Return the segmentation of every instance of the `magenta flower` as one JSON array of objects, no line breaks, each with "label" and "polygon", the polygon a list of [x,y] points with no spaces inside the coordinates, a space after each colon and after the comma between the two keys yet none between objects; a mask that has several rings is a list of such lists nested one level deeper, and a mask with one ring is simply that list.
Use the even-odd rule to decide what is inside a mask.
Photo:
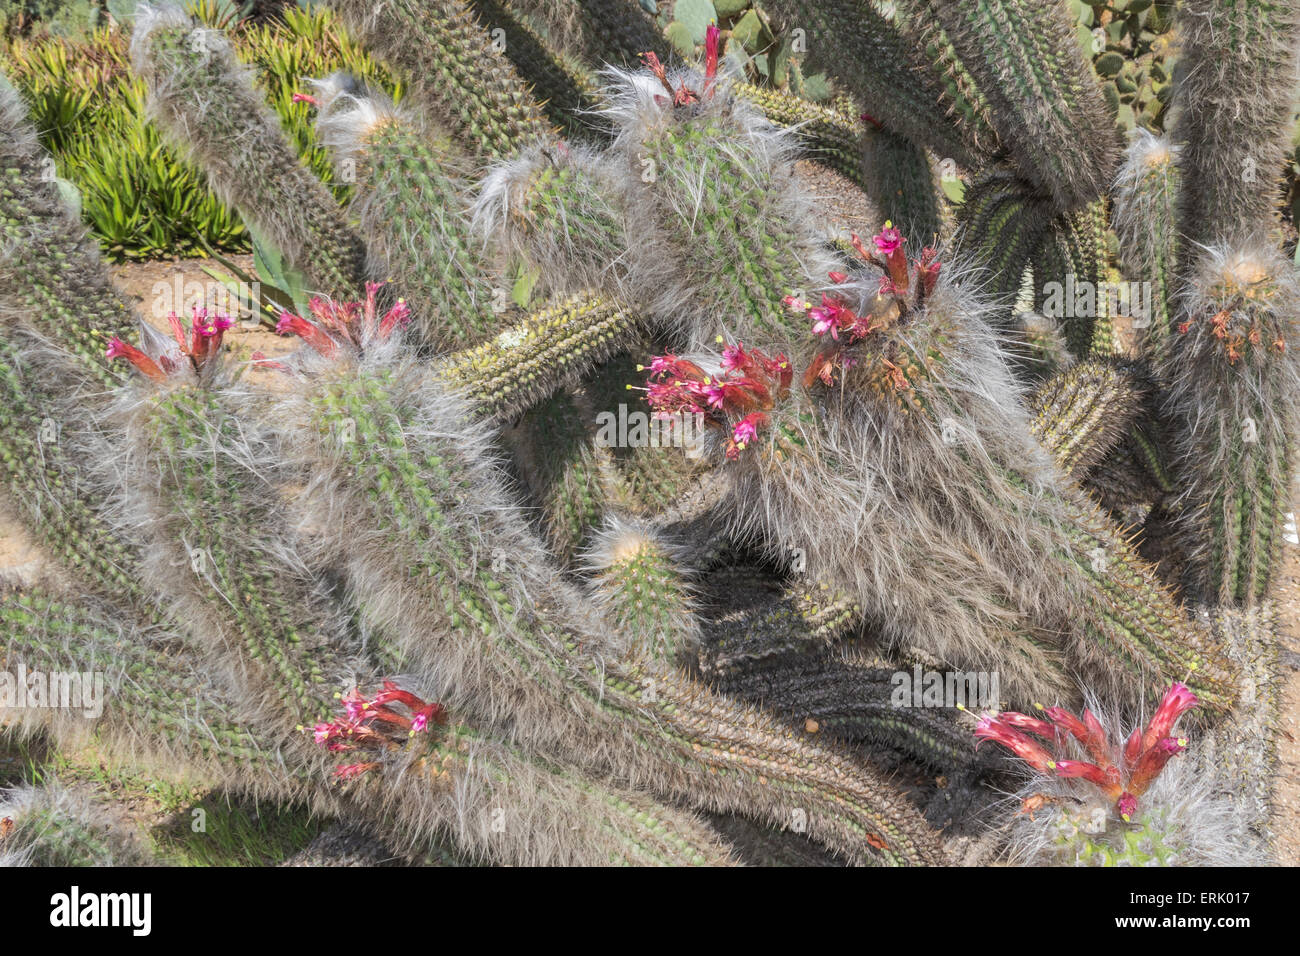
[{"label": "magenta flower", "polygon": [[1168,737],[1179,718],[1198,704],[1198,699],[1185,684],[1176,681],[1166,693],[1162,699],[1143,734],[1141,750],[1148,750],[1163,738]]},{"label": "magenta flower", "polygon": [[[363,695],[356,687],[340,697],[344,714],[338,721],[317,723],[312,731],[315,742],[333,752],[354,750],[360,747],[371,749],[394,749],[400,746],[402,740],[426,731],[431,722],[443,724],[447,721],[446,711],[440,704],[426,701],[390,681],[385,681],[380,691],[370,696]],[[338,768],[335,774],[344,779],[377,767],[378,762]],[[405,712],[393,708],[398,704]]]},{"label": "magenta flower", "polygon": [[770,420],[766,413],[756,412],[748,415],[736,424],[734,428],[726,450],[727,458],[734,460],[746,448],[749,443],[757,438],[759,429],[767,424]]},{"label": "magenta flower", "polygon": [[1137,802],[1136,798],[1133,794],[1125,792],[1119,798],[1116,803],[1116,808],[1121,818],[1126,822],[1131,822],[1133,816],[1136,812],[1137,806]]},{"label": "magenta flower", "polygon": [[720,30],[716,24],[709,24],[706,30],[706,90],[710,96],[713,82],[717,75],[719,62]]},{"label": "magenta flower", "polygon": [[166,317],[175,342],[175,347],[150,346],[158,354],[150,355],[118,338],[111,339],[105,356],[111,361],[120,358],[127,360],[140,372],[156,382],[163,382],[183,370],[188,370],[202,380],[217,366],[225,332],[235,325],[226,315],[210,315],[206,309],[195,307],[188,327],[174,312]]},{"label": "magenta flower", "polygon": [[160,382],[166,381],[167,376],[155,361],[140,350],[118,338],[112,338],[106,351],[106,357],[110,362],[119,358],[124,358],[144,374],[155,381]]},{"label": "magenta flower", "polygon": [[[724,346],[720,363],[721,374],[711,375],[694,362],[669,354],[653,358],[648,367],[647,400],[657,419],[670,419],[683,412],[706,415],[708,425],[730,428],[726,455],[733,460],[768,420],[766,413],[788,393],[793,374],[792,366],[783,354],[772,358],[757,349],[747,350],[742,343]],[[637,366],[644,372],[648,366]]]}]

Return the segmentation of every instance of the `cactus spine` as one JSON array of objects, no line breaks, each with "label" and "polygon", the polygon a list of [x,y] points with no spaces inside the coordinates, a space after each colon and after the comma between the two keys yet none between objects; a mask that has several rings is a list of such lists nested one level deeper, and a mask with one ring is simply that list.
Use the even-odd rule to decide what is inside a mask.
[{"label": "cactus spine", "polygon": [[276,119],[253,86],[248,69],[240,63],[222,32],[201,26],[172,7],[150,13],[137,24],[132,43],[132,65],[148,86],[150,112],[158,126],[206,172],[210,187],[270,241],[296,269],[303,272],[314,292],[344,298],[357,290],[364,271],[364,246],[348,226],[330,192],[299,160]]}]

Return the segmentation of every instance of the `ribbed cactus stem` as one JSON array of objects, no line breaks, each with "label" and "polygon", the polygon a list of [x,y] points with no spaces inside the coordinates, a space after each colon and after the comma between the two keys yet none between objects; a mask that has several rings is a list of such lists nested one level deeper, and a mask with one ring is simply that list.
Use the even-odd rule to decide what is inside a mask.
[{"label": "ribbed cactus stem", "polygon": [[841,173],[868,191],[872,183],[872,171],[869,165],[865,168],[861,155],[863,139],[867,132],[864,122],[845,110],[844,105],[815,103],[787,91],[756,85],[736,82],[729,87],[729,93],[758,109],[772,124],[792,130],[802,143],[810,158]]},{"label": "ribbed cactus stem", "polygon": [[412,310],[411,333],[419,344],[436,352],[480,344],[496,330],[510,303],[506,289],[494,289],[490,280],[489,253],[470,228],[469,196],[454,143],[437,144],[435,132],[423,128],[377,94],[357,96],[324,84],[319,124],[322,137],[357,188],[350,211],[358,218],[372,258],[371,271],[391,281]]},{"label": "ribbed cactus stem", "polygon": [[551,40],[574,56],[587,57],[593,66],[614,65],[635,65],[640,53],[653,52],[666,62],[669,54],[668,43],[652,19],[635,0],[503,0],[510,9],[534,18],[545,27]]},{"label": "ribbed cactus stem", "polygon": [[[899,315],[868,337],[844,383],[851,400],[832,387],[819,396],[834,417],[813,418],[810,393],[793,393],[755,467],[741,471],[735,502],[772,540],[793,541],[809,552],[809,568],[860,599],[869,615],[883,619],[890,639],[927,639],[929,653],[942,658],[1015,663],[988,641],[1007,605],[1018,608],[1033,627],[1067,636],[1062,649],[1094,680],[1141,692],[1153,681],[1191,678],[1206,701],[1230,707],[1232,666],[1189,620],[1152,571],[1092,504],[1060,479],[1028,437],[1029,422],[1014,400],[999,399],[997,381],[1010,373],[981,324],[970,321],[975,307],[962,288],[941,277],[927,298],[925,315]],[[888,519],[889,534],[863,533],[861,505],[826,501],[842,487],[871,488],[868,498]],[[919,562],[930,562],[946,576],[968,575],[972,584],[958,601],[908,578]],[[861,286],[840,286],[859,314],[870,314],[875,289],[868,281]],[[881,474],[863,464],[883,457],[871,435],[890,435],[891,469]],[[1016,695],[1031,687],[1037,667],[1003,681]],[[907,574],[881,559],[907,553]],[[851,518],[830,524],[841,509]],[[986,556],[978,565],[962,554]]]},{"label": "ribbed cactus stem", "polygon": [[970,4],[932,1],[925,4],[930,18],[945,31],[957,56],[970,72],[989,103],[990,120],[1023,175],[1054,202],[1057,211],[1070,210],[1093,201],[1109,188],[1118,160],[1118,143],[1113,120],[1091,66],[1083,57],[1066,4],[1034,0],[973,0]]},{"label": "ribbed cactus stem", "polygon": [[312,292],[342,298],[356,295],[363,277],[365,248],[348,225],[334,197],[298,157],[275,117],[254,87],[249,69],[239,62],[228,40],[220,31],[202,26],[174,7],[160,7],[137,19],[132,45],[133,67],[148,86],[150,115],[172,142],[202,168],[213,191],[232,207],[306,277]]},{"label": "ribbed cactus stem", "polygon": [[1160,376],[1169,384],[1164,408],[1174,424],[1175,474],[1180,477],[1184,526],[1196,553],[1189,583],[1205,600],[1232,606],[1254,607],[1265,598],[1278,561],[1284,515],[1289,509],[1298,381],[1294,345],[1300,308],[1300,287],[1293,264],[1272,250],[1216,248],[1201,252],[1196,273],[1190,277],[1179,303],[1179,320]]},{"label": "ribbed cactus stem", "polygon": [[[1049,205],[1030,185],[1009,168],[996,167],[983,172],[967,188],[965,201],[959,209],[956,256],[974,263],[983,270],[983,287],[1003,306],[992,319],[1001,326],[1010,323],[1012,302],[1019,292],[1026,267],[1034,263],[1034,255],[1046,245],[1043,240],[1053,222]],[[1038,268],[1034,268],[1035,289],[1042,289]],[[1058,253],[1057,260],[1062,267],[1066,259]],[[1050,263],[1045,272],[1058,271]]]},{"label": "ribbed cactus stem", "polygon": [[[67,416],[68,407],[48,392],[51,381],[46,370],[34,369],[11,342],[0,341],[0,482],[0,495],[37,541],[87,585],[102,595],[112,595],[143,610],[150,602],[132,570],[138,558],[135,543],[119,535],[88,501],[86,466],[75,430],[76,423]],[[70,373],[58,384],[70,387],[78,378]]]},{"label": "ribbed cactus stem", "polygon": [[0,838],[0,866],[67,867],[92,866],[147,866],[152,860],[144,841],[131,825],[109,812],[102,799],[93,799],[83,793],[65,790],[54,780],[36,787],[28,786],[9,791],[0,800],[0,818],[6,821],[6,834]]},{"label": "ribbed cactus stem", "polygon": [[499,30],[505,45],[505,53],[519,73],[532,87],[532,92],[540,101],[551,123],[568,137],[580,140],[591,136],[594,125],[590,115],[597,104],[594,95],[596,85],[583,64],[548,42],[543,27],[525,13],[514,9],[518,4],[500,0],[469,0],[469,5],[490,35]]},{"label": "ribbed cactus stem", "polygon": [[339,792],[324,779],[325,753],[295,732],[276,742],[277,732],[238,723],[239,705],[175,642],[127,625],[107,610],[71,605],[35,593],[0,597],[0,617],[10,641],[0,652],[0,663],[12,669],[21,661],[29,670],[95,672],[105,675],[102,717],[87,721],[74,711],[28,710],[27,714],[60,715],[50,729],[71,745],[90,727],[111,750],[159,769],[181,767],[215,782],[225,782],[273,799],[308,798],[320,810],[337,815],[358,814],[413,848],[427,846],[435,833],[451,837],[464,856],[496,863],[594,865],[714,865],[729,862],[729,854],[704,825],[690,814],[660,805],[646,796],[601,784],[572,771],[535,762],[465,725],[452,725],[413,751],[402,773],[385,774]]},{"label": "ribbed cactus stem", "polygon": [[571,394],[561,392],[531,409],[523,418],[518,429],[510,436],[524,484],[538,506],[541,531],[550,551],[566,563],[573,563],[612,505],[611,496],[615,479],[608,451],[595,446],[595,423]]},{"label": "ribbed cactus stem", "polygon": [[638,326],[628,309],[595,293],[579,294],[526,316],[481,345],[455,352],[434,364],[434,376],[469,399],[483,418],[500,423],[513,419],[560,388],[575,383],[590,368],[620,349]]},{"label": "ribbed cactus stem", "polygon": [[891,221],[905,235],[913,237],[923,245],[936,245],[939,237],[947,235],[946,206],[940,183],[940,171],[925,149],[891,132],[881,129],[864,133],[861,163],[866,192],[877,208],[882,221]]},{"label": "ribbed cactus stem", "polygon": [[796,326],[782,300],[806,284],[807,276],[830,271],[829,259],[817,241],[807,197],[792,187],[787,161],[793,140],[765,135],[762,119],[741,104],[716,99],[697,114],[670,115],[659,121],[646,114],[651,108],[636,90],[622,89],[615,109],[619,130],[614,149],[624,169],[645,172],[628,178],[627,189],[637,229],[653,237],[646,242],[633,235],[629,254],[641,298],[662,322],[687,327],[693,347],[712,346],[718,334],[730,335],[736,321],[753,332],[744,341],[761,346],[788,340]]},{"label": "ribbed cactus stem", "polygon": [[331,4],[349,28],[360,34],[378,57],[399,73],[410,85],[409,96],[448,128],[470,154],[485,160],[508,158],[530,145],[547,142],[552,134],[541,107],[506,56],[504,47],[493,37],[463,0],[392,0],[378,5],[366,0],[331,0]]},{"label": "ribbed cactus stem", "polygon": [[774,0],[763,8],[781,17],[787,27],[805,31],[809,66],[827,70],[841,82],[873,117],[902,136],[966,167],[976,168],[985,165],[997,141],[983,103],[968,96],[973,90],[959,63],[946,54],[942,36],[927,45],[913,23],[887,11],[877,0]]},{"label": "ribbed cactus stem", "polygon": [[1300,65],[1300,4],[1294,0],[1193,0],[1182,5],[1176,22],[1181,49],[1176,72],[1171,139],[1181,147],[1178,229],[1184,243],[1180,272],[1193,274],[1200,247],[1223,243],[1235,247],[1265,241],[1267,231],[1277,224],[1277,182],[1291,145],[1294,99]]},{"label": "ribbed cactus stem", "polygon": [[232,402],[217,393],[181,385],[153,395],[129,396],[128,401],[143,401],[139,415],[128,426],[124,440],[147,451],[136,467],[142,469],[130,487],[129,520],[143,523],[150,542],[146,555],[152,587],[174,603],[177,619],[187,621],[196,640],[234,671],[243,672],[257,702],[278,701],[290,723],[309,723],[329,714],[329,693],[344,681],[344,668],[329,640],[331,625],[304,612],[311,586],[285,565],[282,520],[278,515],[277,469],[270,438],[236,419]]},{"label": "ribbed cactus stem", "polygon": [[[921,687],[900,698],[900,674],[912,688],[914,667],[844,651],[803,651],[764,656],[741,669],[714,671],[711,684],[720,693],[759,704],[784,716],[803,734],[821,734],[856,744],[900,754],[922,765],[946,773],[970,772],[977,760],[970,733],[958,725],[955,708],[923,705]],[[981,702],[971,700],[972,710]]]},{"label": "ribbed cactus stem", "polygon": [[[1114,297],[1118,305],[1119,285],[1105,285],[1110,278],[1106,258],[1106,215],[1104,202],[1098,201],[1073,212],[1060,214],[1052,220],[1045,235],[1037,239],[1030,259],[1034,275],[1036,309],[1060,323],[1068,348],[1075,357],[1081,358],[1093,352],[1097,342],[1109,343],[1113,330],[1109,309]],[[1103,355],[1113,354],[1113,346],[1100,349]],[[1124,308],[1133,308],[1129,301],[1123,301]]]},{"label": "ribbed cactus stem", "polygon": [[81,674],[102,678],[102,696],[95,708],[19,708],[6,715],[28,727],[49,729],[64,745],[75,746],[93,732],[111,752],[161,768],[183,766],[212,781],[238,781],[250,791],[284,796],[301,788],[310,778],[310,770],[289,771],[279,742],[237,716],[238,710],[213,672],[187,655],[182,643],[155,628],[132,623],[133,618],[108,605],[71,604],[61,598],[34,590],[0,597],[0,617],[7,639],[0,658],[10,672],[21,663],[30,672]]},{"label": "ribbed cactus stem", "polygon": [[1060,467],[1076,479],[1081,479],[1122,441],[1141,408],[1142,392],[1135,377],[1115,362],[1093,359],[1080,363],[1046,380],[1032,394],[1029,405],[1035,414],[1033,425],[1035,434],[1047,447]]},{"label": "ribbed cactus stem", "polygon": [[624,653],[628,658],[642,658],[672,664],[693,651],[699,640],[700,627],[695,613],[693,593],[685,578],[680,556],[666,539],[645,523],[610,519],[585,554],[586,564],[592,575],[591,587],[596,603],[604,609],[625,648]]},{"label": "ribbed cactus stem", "polygon": [[[482,188],[475,210],[475,224],[484,234],[496,240],[521,267],[537,276],[538,293],[571,294],[590,289],[618,290],[626,282],[630,268],[624,206],[620,192],[622,184],[601,157],[580,147],[533,150],[489,175]],[[638,161],[638,169],[648,168]]]},{"label": "ribbed cactus stem", "polygon": [[[593,761],[678,798],[704,800],[786,825],[793,809],[804,808],[812,836],[854,859],[923,862],[937,860],[927,829],[870,772],[839,755],[793,741],[765,716],[715,697],[670,667],[649,663],[625,666],[603,652],[608,632],[578,609],[517,517],[497,502],[497,479],[483,464],[482,436],[440,437],[424,423],[454,421],[465,415],[462,406],[426,387],[417,396],[395,371],[363,371],[325,379],[305,398],[314,427],[302,436],[304,456],[331,479],[320,485],[337,519],[330,543],[360,593],[383,580],[388,597],[383,605],[368,604],[375,625],[389,630],[419,673],[440,674],[453,700],[496,721],[508,720],[517,736],[585,763]],[[355,422],[355,440],[340,447],[330,440],[346,419]],[[429,643],[429,634],[446,634],[451,640]]]}]

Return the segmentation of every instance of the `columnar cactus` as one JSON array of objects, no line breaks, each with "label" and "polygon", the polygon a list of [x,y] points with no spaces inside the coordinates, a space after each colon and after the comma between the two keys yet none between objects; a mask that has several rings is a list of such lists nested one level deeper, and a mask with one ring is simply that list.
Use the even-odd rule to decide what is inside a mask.
[{"label": "columnar cactus", "polygon": [[345,296],[353,292],[362,277],[365,251],[360,238],[352,232],[333,197],[296,155],[275,117],[252,85],[248,68],[241,64],[221,31],[197,25],[188,17],[171,8],[141,18],[132,39],[133,65],[149,86],[149,110],[171,139],[206,171],[210,187],[281,251],[288,261],[306,275],[311,289],[321,294]]},{"label": "columnar cactus", "polygon": [[[299,161],[222,36],[171,9],[141,14],[132,49],[156,122],[318,296],[277,322],[299,351],[240,365],[225,353],[231,320],[199,309],[153,328],[117,292],[60,193],[13,91],[0,88],[0,499],[57,571],[0,596],[0,667],[103,671],[102,714],[8,708],[0,721],[68,748],[92,736],[116,758],[358,821],[416,858],[438,845],[464,860],[511,864],[711,864],[759,862],[945,863],[945,835],[886,774],[906,766],[963,793],[942,812],[1003,834],[1001,850],[1018,862],[1198,863],[1255,858],[1265,833],[1277,690],[1272,595],[1295,436],[1293,333],[1300,293],[1268,188],[1280,167],[1300,18],[1293,4],[1187,0],[1170,138],[1136,133],[1120,173],[1114,121],[1060,4],[1011,0],[773,0],[763,6],[836,87],[823,105],[728,75],[717,24],[705,31],[702,65],[667,65],[670,47],[635,0],[333,0],[409,92],[398,107],[340,75],[302,86],[356,203],[345,211]],[[1002,741],[1039,771],[1016,816],[1005,815],[954,701],[899,704],[895,678],[917,667],[1000,679],[975,736]],[[870,228],[846,235],[805,187],[804,156],[833,169]],[[1125,316],[1102,302],[1101,285],[1128,280],[1152,287],[1151,326],[1128,357]],[[1173,685],[1151,722],[1123,743],[1096,718],[1034,704],[1102,700],[1119,721]],[[1148,565],[1128,524],[1148,515],[1187,569]],[[58,860],[103,860],[106,844],[68,826]],[[684,415],[703,430],[666,446],[642,438]],[[1089,289],[1092,306],[1053,312],[1055,286]],[[1195,701],[1195,765],[1172,724]],[[935,172],[969,181],[956,213]]]}]

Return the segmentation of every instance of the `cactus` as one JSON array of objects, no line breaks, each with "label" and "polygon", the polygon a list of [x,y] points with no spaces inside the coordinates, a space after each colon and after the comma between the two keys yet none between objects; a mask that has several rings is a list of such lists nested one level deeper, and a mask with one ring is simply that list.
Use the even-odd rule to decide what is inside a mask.
[{"label": "cactus", "polygon": [[666,540],[646,524],[612,520],[600,532],[585,556],[585,563],[593,579],[591,587],[597,603],[605,607],[613,625],[619,632],[622,656],[672,662],[691,653],[699,641],[699,627],[680,557]]},{"label": "cactus", "polygon": [[373,258],[372,273],[395,279],[399,294],[416,306],[412,320],[418,341],[436,351],[479,344],[499,323],[498,313],[505,311],[504,292],[497,296],[483,280],[483,252],[471,235],[468,216],[468,201],[457,147],[450,143],[439,144],[433,131],[422,129],[378,94],[348,93],[337,81],[319,84],[319,128],[337,163],[358,186],[351,207]]},{"label": "cactus", "polygon": [[[1172,736],[1178,716],[1198,701],[1184,686],[1175,683],[1145,726],[1122,736],[1114,716],[1098,709],[1095,699],[1081,719],[1059,707],[1047,708],[1038,716],[1010,713],[982,716],[975,736],[1006,746],[1038,773],[1021,789],[1022,805],[1007,841],[1009,858],[1020,864],[1128,866],[1214,865],[1236,860],[1259,865],[1267,861],[1258,832],[1223,791],[1222,767],[1206,766],[1185,752],[1193,743],[1188,736]],[[1051,748],[1042,746],[1031,734],[1055,741]]]},{"label": "cactus", "polygon": [[143,841],[123,822],[112,817],[111,810],[81,793],[64,789],[55,782],[38,787],[17,788],[0,798],[0,818],[8,823],[6,835],[0,837],[0,865],[47,867],[104,866],[142,866],[152,861]]},{"label": "cactus", "polygon": [[[406,767],[409,782],[396,794],[373,787],[341,792],[327,785],[317,748],[301,745],[301,735],[286,727],[279,737],[269,727],[236,723],[236,704],[205,674],[194,670],[176,640],[124,625],[106,609],[76,607],[41,595],[9,595],[0,601],[0,616],[11,639],[2,662],[9,668],[22,661],[30,670],[104,672],[103,714],[92,721],[73,710],[19,709],[12,713],[30,724],[33,715],[51,715],[59,740],[78,741],[91,729],[111,750],[160,773],[178,766],[201,779],[236,785],[264,799],[308,798],[316,809],[338,815],[364,814],[401,846],[428,847],[433,832],[448,835],[468,858],[499,862],[604,865],[614,861],[642,864],[726,864],[730,854],[701,822],[643,796],[609,787],[560,768],[534,763],[470,727],[456,724]],[[78,848],[77,859],[86,859],[86,848]]]},{"label": "cactus", "polygon": [[1181,148],[1144,130],[1134,130],[1118,177],[1115,193],[1114,223],[1119,239],[1121,264],[1126,273],[1151,283],[1152,315],[1142,343],[1143,353],[1158,361],[1168,346],[1172,330],[1173,295],[1177,285],[1176,251],[1177,199],[1182,187],[1179,163]]},{"label": "cactus", "polygon": [[148,86],[150,114],[180,148],[206,172],[210,187],[281,251],[289,263],[306,276],[310,289],[321,294],[345,297],[354,293],[362,279],[365,253],[360,239],[351,231],[331,194],[298,158],[278,122],[252,84],[248,68],[240,64],[222,32],[201,25],[170,8],[139,19],[132,40],[132,65]]},{"label": "cactus", "polygon": [[1142,395],[1136,378],[1116,363],[1093,359],[1078,364],[1043,383],[1032,396],[1029,407],[1035,412],[1034,431],[1049,449],[1060,467],[1074,477],[1081,479],[1110,453],[1126,434],[1140,410]]},{"label": "cactus", "polygon": [[948,232],[945,221],[947,217],[939,178],[940,172],[925,150],[886,130],[877,130],[866,133],[862,161],[866,181],[865,192],[874,203],[882,220],[892,221],[904,234],[918,237],[927,245],[933,245]]},{"label": "cactus", "polygon": [[[584,618],[517,516],[495,502],[506,497],[488,465],[481,433],[446,434],[446,423],[468,418],[457,401],[426,382],[417,391],[410,372],[362,363],[354,373],[323,372],[319,382],[287,404],[283,421],[298,424],[299,454],[318,476],[310,506],[322,518],[321,560],[340,563],[359,594],[384,580],[388,600],[364,606],[375,627],[391,634],[410,664],[445,689],[452,709],[470,708],[492,722],[506,720],[518,736],[577,760],[609,760],[621,775],[686,796],[701,787],[717,805],[746,806],[746,812],[785,824],[790,806],[784,793],[799,792],[809,805],[814,837],[857,859],[871,859],[876,851],[862,848],[863,835],[874,835],[885,860],[920,862],[937,860],[928,830],[865,770],[827,752],[798,769],[777,754],[800,750],[763,716],[717,699],[670,667],[652,662],[622,662],[605,650],[610,638]],[[359,489],[358,479],[373,475],[385,492],[376,502]],[[842,782],[826,790],[829,780],[812,766],[835,766]],[[615,737],[596,748],[585,745],[600,728],[608,728]],[[427,642],[429,633],[477,639]],[[351,425],[355,440],[339,443],[336,437]],[[485,651],[493,662],[491,680],[482,666]],[[699,735],[706,712],[709,736]],[[444,569],[444,578],[431,577],[433,567]]]},{"label": "cactus", "polygon": [[869,112],[888,129],[966,167],[984,166],[995,150],[997,142],[985,101],[975,91],[960,63],[953,58],[945,35],[925,43],[916,25],[890,13],[876,0],[775,0],[763,6],[806,34],[810,65],[828,69]]},{"label": "cactus", "polygon": [[1250,608],[1265,599],[1280,547],[1281,527],[1290,494],[1297,368],[1292,346],[1300,313],[1300,285],[1293,264],[1271,250],[1215,248],[1203,251],[1179,301],[1179,323],[1160,374],[1169,383],[1164,405],[1174,427],[1175,468],[1181,477],[1182,520],[1191,526],[1190,539],[1199,543],[1188,583],[1206,601]]},{"label": "cactus", "polygon": [[491,159],[510,157],[531,144],[548,142],[552,134],[539,104],[505,56],[504,51],[475,16],[469,4],[460,0],[436,0],[430,3],[402,0],[376,5],[366,0],[332,0],[331,4],[346,25],[362,37],[377,56],[403,76],[409,84],[409,97],[456,137],[471,155]]},{"label": "cactus", "polygon": [[[1115,125],[1058,3],[844,0],[769,4],[840,84],[826,106],[783,92],[726,77],[717,27],[705,31],[703,63],[667,69],[668,44],[631,0],[468,0],[366,4],[333,4],[410,87],[401,108],[337,75],[313,86],[321,133],[357,198],[345,212],[295,157],[222,37],[173,11],[143,13],[132,49],[160,124],[261,237],[324,293],[277,325],[302,341],[294,355],[251,362],[283,373],[273,386],[224,355],[225,316],[167,317],[172,336],[137,322],[66,206],[11,90],[0,91],[0,496],[58,572],[0,598],[4,667],[102,668],[111,692],[99,718],[32,709],[3,719],[69,748],[91,735],[115,756],[363,824],[415,859],[432,851],[489,863],[943,862],[961,846],[924,816],[1004,834],[1014,861],[1172,864],[1260,853],[1273,770],[1277,656],[1271,602],[1295,425],[1290,337],[1300,299],[1293,266],[1279,254],[1268,179],[1217,188],[1233,133],[1251,133],[1250,159],[1274,166],[1298,18],[1289,5],[1195,0],[1181,13],[1189,38],[1168,146],[1138,133],[1118,178]],[[1118,719],[1134,718],[1151,689],[1182,680],[1200,698],[1195,752],[1150,781],[1139,766],[1184,746],[1166,734],[1121,763],[1110,753],[1056,754],[1005,827],[985,770],[951,709],[894,706],[894,677],[916,663],[929,670],[996,673],[1006,704],[1104,699]],[[844,236],[805,188],[805,155],[865,186],[875,237]],[[1120,279],[1150,283],[1156,299],[1139,361],[1126,356],[1125,317],[1094,293]],[[699,416],[702,440],[666,449],[607,426],[629,413]],[[923,816],[884,774],[902,765],[932,773],[940,788]],[[1036,755],[1015,733],[1047,726],[1039,716],[1009,713],[983,719],[978,732]],[[971,179],[953,236],[934,161]],[[1071,282],[1094,285],[1092,307],[1056,313],[1051,295]],[[1229,23],[1226,64],[1212,63],[1205,13]],[[1140,557],[1133,521],[1147,521],[1163,570]],[[94,860],[101,850],[70,830],[67,860]],[[1233,83],[1247,90],[1239,121],[1224,110]],[[1131,73],[1098,58],[1120,97]],[[1110,793],[1112,764],[1140,808]],[[1214,788],[1230,791],[1242,812],[1230,821]],[[1055,771],[1101,784],[1100,799]]]},{"label": "cactus", "polygon": [[[968,188],[958,219],[957,254],[982,268],[988,294],[1007,307],[1020,290],[1025,269],[1032,264],[1036,253],[1041,257],[1050,246],[1043,241],[1052,223],[1049,205],[1027,183],[1007,167],[994,167],[981,174]],[[1008,308],[1006,318],[994,317],[1000,325],[1007,325],[1010,313]],[[1033,281],[1041,288],[1036,270]]]}]

